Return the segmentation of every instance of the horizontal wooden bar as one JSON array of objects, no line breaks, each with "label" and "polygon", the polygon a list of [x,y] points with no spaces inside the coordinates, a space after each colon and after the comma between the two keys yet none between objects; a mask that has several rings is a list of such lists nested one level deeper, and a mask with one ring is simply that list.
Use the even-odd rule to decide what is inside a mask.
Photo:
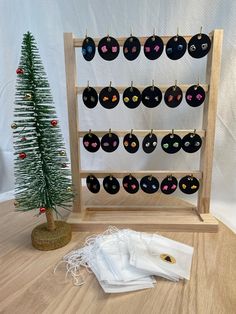
[{"label": "horizontal wooden bar", "polygon": [[[85,38],[74,38],[73,41],[74,47],[82,47],[83,43],[83,42]],[[111,37],[115,37],[121,47],[122,46],[123,46],[125,41],[129,36],[120,37],[116,37],[112,36],[111,34]],[[161,36],[157,34],[159,36],[162,38],[164,45],[166,45],[169,39],[177,35],[174,34],[172,35],[167,35]],[[147,36],[141,36],[141,37],[133,35],[139,39],[141,46],[143,46],[144,45],[146,41],[151,35]],[[180,35],[185,38],[186,42],[188,43],[193,35]],[[93,38],[94,41],[96,46],[98,46],[99,41],[103,38],[102,37],[100,38]],[[210,33],[209,36],[212,40],[212,33]],[[106,37],[105,35],[104,37]]]},{"label": "horizontal wooden bar", "polygon": [[88,170],[81,170],[80,172],[80,176],[81,178],[85,178],[90,175],[94,175],[99,178],[103,178],[109,175],[112,175],[117,178],[122,178],[127,175],[131,174],[137,178],[141,178],[146,175],[151,175],[156,176],[162,178],[164,178],[169,175],[172,175],[179,178],[188,175],[192,175],[197,178],[200,179],[202,178],[202,172],[200,171],[192,170],[182,171],[178,171],[172,170],[174,171],[158,170],[151,170],[131,171],[126,170],[124,171],[111,170],[109,171]]},{"label": "horizontal wooden bar", "polygon": [[[178,87],[180,87],[183,92],[186,92],[188,88],[197,83],[189,84],[178,84],[177,82]],[[154,85],[156,86],[162,91],[160,92],[165,92],[170,86],[174,85],[174,83],[171,85]],[[76,93],[78,94],[82,94],[85,88],[87,88],[87,86],[80,86],[82,87],[76,86]],[[114,86],[117,90],[119,93],[123,93],[126,88],[130,86]],[[98,92],[96,93],[100,93],[101,91],[105,86],[90,86],[92,87]],[[200,86],[206,91],[204,92],[208,92],[209,87],[208,84],[200,84]],[[134,87],[138,88],[141,93],[147,86],[138,86],[134,85]]]},{"label": "horizontal wooden bar", "polygon": [[[162,137],[172,132],[172,130],[163,130],[153,129],[153,134]],[[133,132],[136,136],[140,137],[144,137],[149,133],[151,132],[150,128],[149,130],[133,130]],[[131,132],[131,130],[111,130],[111,132],[113,132],[119,137],[123,137],[127,134]],[[185,130],[174,130],[174,133],[180,136],[183,136],[189,133],[195,131],[192,129],[189,129]],[[96,134],[98,137],[102,137],[103,136],[109,132],[109,130],[99,130],[101,131],[92,130],[92,133]],[[198,129],[200,130],[196,130],[196,132],[200,137],[204,138],[206,133],[205,130],[204,130]],[[83,137],[90,131],[86,130],[88,131],[80,130],[82,131],[78,131],[78,137]]]}]

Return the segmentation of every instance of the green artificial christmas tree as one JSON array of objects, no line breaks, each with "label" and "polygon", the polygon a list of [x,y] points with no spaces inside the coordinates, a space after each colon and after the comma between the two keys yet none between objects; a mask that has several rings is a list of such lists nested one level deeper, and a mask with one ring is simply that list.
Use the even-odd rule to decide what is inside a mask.
[{"label": "green artificial christmas tree", "polygon": [[48,223],[39,226],[34,229],[32,233],[32,241],[34,246],[40,249],[53,249],[65,245],[71,239],[71,230],[69,225],[62,221],[54,221],[54,214],[60,215],[58,208],[62,208],[69,209],[73,195],[71,183],[71,177],[65,149],[54,106],[49,84],[44,70],[34,38],[30,32],[27,32],[23,38],[20,62],[16,71],[17,75],[16,94],[15,100],[14,121],[12,125],[14,142],[15,158],[15,200],[16,209],[22,211],[37,210],[38,215],[45,214]]}]

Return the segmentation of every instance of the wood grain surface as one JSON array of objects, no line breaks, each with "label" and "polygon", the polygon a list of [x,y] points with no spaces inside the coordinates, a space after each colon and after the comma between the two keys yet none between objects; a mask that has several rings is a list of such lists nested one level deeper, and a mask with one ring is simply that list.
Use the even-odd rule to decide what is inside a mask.
[{"label": "wood grain surface", "polygon": [[81,232],[73,233],[72,241],[65,247],[55,251],[43,252],[35,250],[31,245],[30,234],[33,227],[43,221],[45,217],[36,218],[34,212],[22,213],[14,212],[13,200],[0,204],[0,268],[1,272],[0,281],[0,313],[13,314],[50,313],[109,314],[173,314],[179,313],[194,314],[231,314],[236,313],[236,235],[220,222],[219,233],[181,233],[161,232],[161,234],[195,247],[190,281],[181,281],[176,284],[157,277],[157,283],[155,288],[136,292],[117,294],[105,294],[92,274],[84,273],[86,283],[81,287],[73,286],[72,282],[64,280],[65,270],[62,264],[54,276],[53,271],[54,267],[64,254],[82,245],[89,233]]}]

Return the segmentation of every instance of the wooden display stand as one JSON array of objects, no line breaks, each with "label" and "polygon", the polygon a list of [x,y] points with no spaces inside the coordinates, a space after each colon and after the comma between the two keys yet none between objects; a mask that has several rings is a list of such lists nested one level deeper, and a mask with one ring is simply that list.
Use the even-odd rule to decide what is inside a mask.
[{"label": "wooden display stand", "polygon": [[[209,35],[212,41],[212,46],[210,51],[207,56],[206,84],[202,85],[206,92],[206,98],[204,104],[202,130],[195,130],[203,139],[200,158],[200,169],[197,171],[132,171],[132,174],[139,179],[145,175],[152,174],[160,179],[172,174],[178,178],[191,173],[200,180],[200,188],[198,192],[198,197],[197,206],[183,201],[179,199],[157,193],[151,196],[154,201],[154,205],[150,204],[147,200],[146,204],[133,205],[132,201],[128,200],[129,205],[123,205],[123,198],[120,197],[120,205],[119,202],[119,192],[114,199],[114,203],[101,204],[94,206],[85,203],[83,199],[82,186],[82,179],[87,177],[89,174],[93,174],[99,178],[103,178],[111,173],[117,178],[122,178],[131,172],[114,170],[106,171],[85,171],[81,169],[80,159],[80,138],[84,136],[88,131],[79,130],[78,99],[78,94],[82,93],[85,87],[78,87],[77,82],[76,59],[75,49],[82,46],[84,38],[74,38],[72,33],[64,33],[65,60],[70,137],[71,164],[73,185],[76,193],[73,204],[73,211],[68,219],[74,230],[83,231],[96,231],[105,230],[108,225],[115,225],[118,227],[127,227],[147,231],[155,230],[176,231],[188,231],[215,232],[218,228],[218,222],[209,212],[210,202],[211,184],[215,128],[217,104],[217,98],[220,74],[221,54],[223,34],[223,30],[214,30]],[[171,130],[152,130],[158,136],[163,136],[171,132]],[[144,137],[151,130],[134,130],[137,136]],[[117,135],[121,137],[131,131],[129,130],[113,130]],[[193,130],[175,130],[176,134],[183,136]],[[100,137],[107,133],[107,130],[101,131],[91,131]],[[160,36],[165,44],[173,36]],[[163,93],[170,85],[158,85]],[[190,85],[178,85],[184,93]],[[123,37],[117,39],[121,47],[126,39],[127,38]],[[142,46],[148,37],[139,37]],[[107,198],[102,191],[100,196],[96,195],[97,199]],[[121,94],[126,87],[125,86],[116,87]],[[188,42],[192,36],[183,36]],[[101,38],[94,39],[96,46]],[[99,92],[103,87],[93,87]],[[137,86],[141,92],[145,86]],[[166,201],[170,198],[170,202]]]}]

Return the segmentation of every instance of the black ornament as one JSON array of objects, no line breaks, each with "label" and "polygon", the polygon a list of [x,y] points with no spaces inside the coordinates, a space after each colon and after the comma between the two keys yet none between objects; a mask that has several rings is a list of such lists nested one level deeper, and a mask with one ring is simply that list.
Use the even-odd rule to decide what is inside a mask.
[{"label": "black ornament", "polygon": [[202,139],[201,138],[198,134],[194,133],[190,133],[186,135],[182,138],[182,148],[185,152],[189,153],[193,153],[198,151],[201,147],[202,143]]},{"label": "black ornament", "polygon": [[161,103],[162,97],[162,93],[160,89],[158,87],[154,86],[149,86],[145,88],[142,93],[142,101],[145,106],[149,108],[153,108],[157,106]]},{"label": "black ornament", "polygon": [[119,44],[115,38],[108,36],[103,38],[99,41],[98,48],[99,55],[105,60],[110,61],[114,60],[118,55],[120,50]]},{"label": "black ornament", "polygon": [[98,102],[98,95],[96,91],[93,87],[89,87],[88,85],[88,87],[84,89],[82,96],[83,101],[86,107],[88,107],[90,109],[94,108],[97,104]]},{"label": "black ornament", "polygon": [[120,184],[119,182],[115,177],[111,176],[108,176],[104,178],[103,182],[103,186],[106,192],[110,194],[115,194],[119,192],[120,188]]},{"label": "black ornament", "polygon": [[147,39],[144,45],[144,53],[146,57],[150,60],[154,60],[160,57],[163,51],[164,47],[163,41],[162,40],[159,36],[153,35]]},{"label": "black ornament", "polygon": [[162,180],[161,185],[161,189],[162,193],[166,194],[170,194],[174,193],[178,186],[178,179],[177,181],[176,177],[172,176],[168,176]]},{"label": "black ornament", "polygon": [[119,144],[119,138],[116,134],[109,132],[102,137],[101,142],[101,146],[104,151],[109,152],[113,152],[118,148]]},{"label": "black ornament", "polygon": [[174,108],[180,105],[181,102],[183,97],[183,93],[181,89],[177,86],[176,85],[168,88],[165,93],[164,98],[166,105],[171,108]]},{"label": "black ornament", "polygon": [[132,194],[136,193],[139,189],[139,183],[137,179],[131,175],[128,175],[123,178],[123,186],[126,191],[127,192],[131,194]]},{"label": "black ornament", "polygon": [[140,42],[138,38],[133,36],[131,36],[125,40],[123,47],[123,51],[124,55],[127,60],[132,61],[136,59],[140,53],[141,47],[141,46]]},{"label": "black ornament", "polygon": [[158,139],[157,141],[157,136],[151,132],[152,133],[147,134],[144,138],[142,143],[142,147],[145,153],[152,153],[155,149],[157,147]]},{"label": "black ornament", "polygon": [[90,152],[94,153],[98,151],[100,147],[100,141],[98,137],[93,133],[90,132],[85,135],[84,134],[83,140],[83,144],[86,150]]},{"label": "black ornament", "polygon": [[188,175],[180,179],[179,183],[179,187],[182,192],[186,194],[192,194],[198,191],[200,185],[198,179],[192,176]]},{"label": "black ornament", "polygon": [[125,135],[123,141],[124,148],[130,153],[136,153],[138,151],[139,147],[139,141],[137,137],[135,137],[137,136],[131,133],[129,133]]},{"label": "black ornament", "polygon": [[141,95],[140,91],[136,88],[132,86],[130,87],[125,89],[124,93],[123,94],[123,101],[126,106],[131,109],[138,107],[141,101]]},{"label": "black ornament", "polygon": [[118,105],[119,101],[120,98],[119,93],[114,87],[109,86],[104,88],[103,88],[99,94],[99,100],[102,106],[107,109],[112,109]]},{"label": "black ornament", "polygon": [[159,187],[159,183],[157,179],[155,177],[151,176],[146,176],[142,178],[140,182],[140,186],[141,188],[145,193],[152,194],[158,191]]},{"label": "black ornament", "polygon": [[162,149],[167,153],[171,154],[176,153],[181,149],[181,138],[176,134],[170,133],[163,137],[162,141],[161,142]]},{"label": "black ornament", "polygon": [[84,58],[86,61],[90,61],[94,58],[96,50],[96,48],[94,40],[90,37],[86,37],[83,42],[82,47],[82,54]]},{"label": "black ornament", "polygon": [[201,105],[204,102],[205,98],[205,92],[203,88],[199,85],[191,85],[187,90],[185,95],[186,101],[189,105],[193,107],[197,107]]},{"label": "black ornament", "polygon": [[181,58],[185,54],[187,46],[186,39],[185,41],[184,37],[178,35],[169,39],[166,46],[166,53],[169,59],[176,60]]},{"label": "black ornament", "polygon": [[100,183],[97,178],[93,175],[89,175],[86,179],[86,183],[87,187],[88,188],[90,192],[94,193],[98,193],[100,190]]},{"label": "black ornament", "polygon": [[188,44],[188,51],[191,57],[192,56],[194,58],[201,58],[207,55],[210,50],[211,46],[211,41],[208,35],[200,33],[195,35],[190,39],[190,40]]}]

